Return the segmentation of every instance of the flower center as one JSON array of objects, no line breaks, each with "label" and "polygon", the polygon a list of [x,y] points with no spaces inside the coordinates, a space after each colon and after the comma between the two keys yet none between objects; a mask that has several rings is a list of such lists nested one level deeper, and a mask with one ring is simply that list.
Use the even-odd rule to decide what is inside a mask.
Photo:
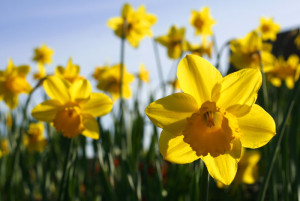
[{"label": "flower center", "polygon": [[205,156],[209,154],[214,157],[216,157],[221,154],[224,154],[232,149],[232,140],[240,136],[239,129],[236,117],[221,108],[217,108],[215,102],[208,102],[203,103],[199,111],[195,113],[189,118],[187,119],[188,123],[183,133],[185,142],[188,143],[198,156]]},{"label": "flower center", "polygon": [[262,28],[262,32],[265,32],[263,33],[268,32],[270,31],[270,26],[268,25],[263,25]]},{"label": "flower center", "polygon": [[195,27],[196,27],[200,29],[203,27],[204,21],[203,19],[197,18],[194,23]]},{"label": "flower center", "polygon": [[23,77],[17,76],[10,76],[12,77],[8,77],[5,84],[6,88],[10,91],[14,93],[20,93],[26,91],[26,90],[25,86],[26,87],[28,86],[25,79]]},{"label": "flower center", "polygon": [[62,132],[64,136],[70,138],[75,137],[81,133],[84,129],[84,127],[82,117],[80,112],[80,108],[76,106],[67,106],[58,112],[57,113],[53,122],[54,124],[54,126],[58,132]]}]

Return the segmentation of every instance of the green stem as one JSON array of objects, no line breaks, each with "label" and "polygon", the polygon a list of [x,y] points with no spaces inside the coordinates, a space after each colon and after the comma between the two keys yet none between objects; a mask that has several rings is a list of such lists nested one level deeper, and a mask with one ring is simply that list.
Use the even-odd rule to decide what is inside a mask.
[{"label": "green stem", "polygon": [[65,190],[64,187],[64,181],[67,173],[67,169],[69,158],[71,151],[70,152],[71,148],[72,138],[70,139],[67,138],[65,139],[67,144],[66,143],[67,151],[66,156],[64,162],[63,172],[60,184],[58,199],[58,201],[59,201],[63,200],[63,191]]},{"label": "green stem", "polygon": [[226,46],[227,46],[231,43],[230,42],[229,40],[228,42],[224,43],[218,52],[217,56],[216,61],[217,62],[215,66],[218,70],[220,66],[220,59],[223,52]]},{"label": "green stem", "polygon": [[20,129],[19,134],[17,138],[17,142],[15,150],[12,157],[11,167],[8,172],[6,181],[5,186],[6,191],[7,193],[10,188],[11,182],[13,179],[15,168],[15,164],[17,163],[19,155],[20,147],[22,143],[23,139],[23,134],[25,131],[25,127],[27,123],[27,112],[28,106],[34,91],[39,87],[46,78],[42,79],[37,83],[37,84],[31,91],[25,103],[23,111],[23,120]]},{"label": "green stem", "polygon": [[210,177],[208,173],[207,167],[204,164],[202,173],[201,177],[200,186],[200,200],[205,201],[209,200],[208,199],[209,185],[209,177]]},{"label": "green stem", "polygon": [[300,84],[300,78],[296,83],[289,100],[284,115],[282,123],[280,125],[278,132],[279,137],[278,138],[276,142],[276,146],[271,155],[272,157],[269,162],[266,171],[267,169],[267,174],[264,178],[261,190],[260,191],[258,199],[259,201],[263,201],[265,197],[266,192],[269,182],[271,175],[280,147],[281,141],[282,141],[286,125],[287,120],[290,115],[293,108],[295,104],[297,92]]},{"label": "green stem", "polygon": [[158,50],[157,43],[155,39],[153,39],[153,44],[155,56],[156,63],[157,65],[158,73],[162,89],[163,89],[163,96],[165,96],[166,92],[164,81],[162,68],[159,55]]}]

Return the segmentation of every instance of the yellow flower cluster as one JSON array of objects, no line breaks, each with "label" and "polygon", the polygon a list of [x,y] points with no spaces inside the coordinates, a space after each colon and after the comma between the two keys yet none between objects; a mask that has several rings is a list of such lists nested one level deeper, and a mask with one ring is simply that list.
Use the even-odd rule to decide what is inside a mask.
[{"label": "yellow flower cluster", "polygon": [[146,36],[152,36],[151,26],[156,22],[156,18],[153,14],[146,13],[146,8],[143,6],[141,6],[135,11],[130,4],[125,4],[123,7],[121,14],[121,17],[115,17],[108,20],[107,24],[114,32],[118,37],[123,38],[123,37],[127,39],[130,44],[134,47],[138,47],[140,41]]}]

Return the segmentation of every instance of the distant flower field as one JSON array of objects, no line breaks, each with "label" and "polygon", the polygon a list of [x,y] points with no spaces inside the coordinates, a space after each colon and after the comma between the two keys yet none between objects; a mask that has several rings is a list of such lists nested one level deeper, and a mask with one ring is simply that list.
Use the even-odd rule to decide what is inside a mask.
[{"label": "distant flower field", "polygon": [[[119,15],[108,19],[107,26],[120,42],[120,47],[116,47],[116,52],[120,52],[120,61],[115,64],[99,64],[94,70],[90,80],[82,75],[80,65],[74,63],[72,58],[66,58],[66,66],[57,66],[52,73],[46,68],[53,63],[52,58],[56,51],[44,44],[34,49],[32,59],[37,66],[21,65],[15,64],[9,57],[6,69],[0,71],[0,99],[7,109],[0,111],[0,173],[0,200],[113,200],[137,200],[141,201],[156,200],[260,200],[299,200],[300,191],[299,150],[299,122],[300,30],[293,30],[279,38],[281,27],[273,18],[261,18],[256,27],[244,36],[230,40],[217,49],[214,28],[219,22],[211,16],[209,6],[191,11],[190,19],[186,19],[187,25],[192,27],[199,42],[194,44],[186,37],[185,28],[174,25],[166,29],[166,35],[156,36],[152,31],[152,27],[159,22],[155,14],[149,12],[144,5],[134,9],[130,4],[124,4]],[[127,48],[138,48],[145,37],[151,37],[156,62],[158,75],[149,74],[149,67],[141,63],[134,72],[128,72],[125,61]],[[176,76],[167,80],[163,73],[158,46],[165,48],[165,53],[176,65]],[[220,58],[226,51],[230,52],[228,59],[230,67],[225,75],[220,74]],[[142,95],[143,85],[155,86],[146,96]],[[150,134],[149,147],[144,145],[146,134]],[[110,116],[113,121],[103,121],[103,116]],[[287,55],[287,50],[292,48],[298,50]],[[91,78],[95,83],[96,92],[92,90]],[[152,77],[157,77],[160,83],[153,83]],[[26,94],[25,99],[18,98],[20,94]],[[33,79],[33,84],[28,81],[30,75]],[[42,91],[42,96],[36,92]]]}]

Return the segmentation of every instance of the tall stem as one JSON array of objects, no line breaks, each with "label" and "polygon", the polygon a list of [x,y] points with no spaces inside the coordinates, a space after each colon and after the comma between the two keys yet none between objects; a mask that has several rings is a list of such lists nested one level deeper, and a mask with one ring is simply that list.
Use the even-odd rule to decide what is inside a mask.
[{"label": "tall stem", "polygon": [[281,141],[282,141],[286,125],[287,120],[290,115],[295,103],[298,89],[300,84],[300,78],[296,83],[289,100],[285,111],[282,123],[280,125],[278,132],[279,137],[278,138],[276,144],[276,146],[271,155],[272,157],[269,162],[266,170],[267,170],[266,176],[264,178],[261,190],[260,191],[258,199],[259,201],[263,201],[265,197],[266,191],[268,187],[269,182],[274,165],[280,148]]},{"label": "tall stem", "polygon": [[200,200],[207,201],[208,201],[209,184],[209,177],[210,177],[208,173],[207,167],[204,164],[202,173],[201,177],[200,186]]},{"label": "tall stem", "polygon": [[155,39],[153,39],[153,46],[155,55],[156,65],[157,63],[158,75],[160,80],[161,86],[163,90],[163,96],[165,96],[166,92],[165,88],[165,84],[164,81],[162,68],[159,55],[158,50],[157,43]]},{"label": "tall stem", "polygon": [[65,186],[64,183],[65,183],[64,181],[67,173],[65,172],[67,172],[67,168],[70,154],[71,150],[70,152],[71,148],[72,138],[70,139],[65,139],[67,142],[66,147],[67,145],[67,151],[64,162],[63,172],[62,177],[60,183],[59,193],[58,197],[58,201],[64,200],[62,194],[63,196],[63,191],[65,190],[64,187]]}]

